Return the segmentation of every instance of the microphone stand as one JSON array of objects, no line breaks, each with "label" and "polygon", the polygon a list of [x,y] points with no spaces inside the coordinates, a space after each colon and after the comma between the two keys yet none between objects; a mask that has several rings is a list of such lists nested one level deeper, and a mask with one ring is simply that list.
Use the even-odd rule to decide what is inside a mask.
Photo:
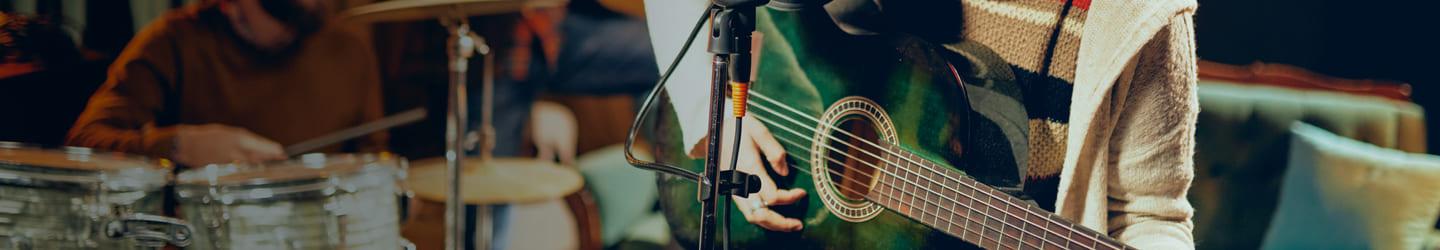
[{"label": "microphone stand", "polygon": [[[766,4],[769,0],[714,0],[713,4],[720,8],[711,10],[711,27],[709,52],[713,54],[711,90],[709,106],[707,151],[703,179],[699,184],[701,208],[701,231],[698,239],[699,249],[716,249],[716,224],[723,226],[719,241],[724,249],[729,249],[729,222],[732,200],[731,196],[747,196],[759,190],[760,181],[758,176],[735,171],[735,162],[733,158],[729,170],[720,170],[720,151],[724,119],[723,101],[725,97],[726,87],[730,87],[736,129],[734,148],[738,149],[741,138],[742,123],[748,86],[750,82],[752,34],[755,30],[756,7]],[[724,221],[717,223],[717,211],[724,211]]]},{"label": "microphone stand", "polygon": [[[697,198],[701,204],[701,231],[697,241],[701,250],[714,250],[719,242],[721,247],[729,249],[728,216],[730,211],[731,195],[747,196],[760,190],[761,181],[758,176],[736,171],[733,159],[730,170],[720,170],[720,143],[724,120],[723,102],[727,84],[731,87],[732,104],[735,111],[736,135],[734,146],[738,150],[748,86],[750,82],[752,33],[755,29],[755,14],[758,7],[766,4],[770,0],[712,0],[712,4],[698,20],[680,51],[641,106],[626,138],[624,151],[627,162],[638,168],[673,175],[697,182],[698,188]],[[712,55],[712,84],[709,107],[707,154],[703,173],[695,173],[683,168],[663,163],[639,159],[633,153],[633,147],[637,134],[653,103],[662,92],[667,81],[683,57],[706,20],[712,21],[709,51]],[[720,240],[715,240],[717,224],[725,226]],[[725,211],[726,218],[717,218],[717,210]],[[717,223],[717,219],[726,219],[724,224]]]}]

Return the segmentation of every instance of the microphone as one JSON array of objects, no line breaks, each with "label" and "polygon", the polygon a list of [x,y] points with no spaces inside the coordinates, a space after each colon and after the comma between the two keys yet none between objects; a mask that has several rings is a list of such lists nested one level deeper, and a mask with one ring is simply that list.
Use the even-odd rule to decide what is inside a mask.
[{"label": "microphone", "polygon": [[767,5],[769,8],[782,11],[798,11],[809,8],[818,7],[822,7],[831,1],[829,0],[771,0]]}]

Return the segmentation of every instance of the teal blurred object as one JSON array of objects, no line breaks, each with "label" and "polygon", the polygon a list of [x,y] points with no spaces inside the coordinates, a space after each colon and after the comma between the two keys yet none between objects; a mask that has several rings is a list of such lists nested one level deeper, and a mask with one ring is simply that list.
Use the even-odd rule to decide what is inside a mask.
[{"label": "teal blurred object", "polygon": [[1294,122],[1303,121],[1345,137],[1388,148],[1393,148],[1408,152],[1425,152],[1424,120],[1422,108],[1412,103],[1382,98],[1326,91],[1307,90],[1209,80],[1200,80],[1198,92],[1201,107],[1196,132],[1195,178],[1188,198],[1196,209],[1194,234],[1198,249],[1255,249],[1260,247],[1276,208],[1290,148],[1289,125]]},{"label": "teal blurred object", "polygon": [[1293,136],[1289,157],[1290,165],[1284,176],[1279,204],[1261,249],[1422,249],[1440,213],[1440,156],[1411,153],[1379,147],[1336,135],[1322,129],[1297,121],[1290,130]]},{"label": "teal blurred object", "polygon": [[[669,238],[669,229],[658,229],[661,235],[658,239],[651,236],[630,234],[650,232],[656,229],[639,230],[635,228],[654,227],[643,222],[658,217],[662,218],[654,208],[658,196],[654,173],[632,167],[626,161],[623,154],[623,146],[613,145],[591,151],[579,157],[577,161],[588,188],[594,196],[600,213],[602,241],[607,248],[627,239],[639,239],[662,240],[666,242],[652,242],[658,245],[667,245]],[[642,151],[636,151],[637,157],[647,159],[651,158]]]}]

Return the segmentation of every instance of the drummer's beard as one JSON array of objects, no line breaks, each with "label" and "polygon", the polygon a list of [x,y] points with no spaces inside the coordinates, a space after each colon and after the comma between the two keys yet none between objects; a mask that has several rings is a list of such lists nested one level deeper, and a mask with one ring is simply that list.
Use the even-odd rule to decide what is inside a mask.
[{"label": "drummer's beard", "polygon": [[268,60],[280,60],[287,59],[298,53],[305,41],[319,31],[325,24],[326,18],[322,6],[304,6],[297,0],[260,0],[259,3],[266,13],[283,24],[293,35],[291,42],[283,46],[265,49],[261,49],[262,58]]}]

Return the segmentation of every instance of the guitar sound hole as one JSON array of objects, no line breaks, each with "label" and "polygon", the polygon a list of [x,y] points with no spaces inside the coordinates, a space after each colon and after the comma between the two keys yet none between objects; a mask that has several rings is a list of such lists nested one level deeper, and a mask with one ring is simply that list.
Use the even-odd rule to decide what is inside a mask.
[{"label": "guitar sound hole", "polygon": [[827,166],[830,170],[830,178],[842,198],[854,201],[862,201],[874,185],[878,172],[875,168],[884,162],[875,156],[885,156],[885,151],[877,147],[879,136],[873,123],[866,119],[857,116],[843,119],[838,123],[829,135]]}]

